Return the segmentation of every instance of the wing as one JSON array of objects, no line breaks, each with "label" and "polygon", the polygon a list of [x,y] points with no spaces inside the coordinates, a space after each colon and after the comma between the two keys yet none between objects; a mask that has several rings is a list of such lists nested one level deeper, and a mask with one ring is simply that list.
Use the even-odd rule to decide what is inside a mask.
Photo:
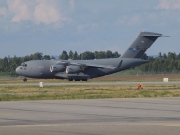
[{"label": "wing", "polygon": [[99,68],[103,68],[113,69],[117,68],[111,65],[109,65],[105,66],[107,65],[93,64],[80,62],[66,61],[59,61],[55,64],[60,65],[60,64],[65,65],[74,65],[79,66],[84,69],[85,68],[90,67]]}]

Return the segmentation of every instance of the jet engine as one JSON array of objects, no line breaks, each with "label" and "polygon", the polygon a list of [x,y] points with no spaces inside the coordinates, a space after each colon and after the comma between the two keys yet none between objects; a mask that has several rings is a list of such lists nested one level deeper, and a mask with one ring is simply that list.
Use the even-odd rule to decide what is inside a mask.
[{"label": "jet engine", "polygon": [[65,66],[63,65],[51,65],[50,68],[50,72],[64,72],[65,70]]},{"label": "jet engine", "polygon": [[69,74],[80,73],[78,72],[82,71],[81,67],[79,66],[69,65],[71,66],[67,66],[66,69],[66,73]]}]

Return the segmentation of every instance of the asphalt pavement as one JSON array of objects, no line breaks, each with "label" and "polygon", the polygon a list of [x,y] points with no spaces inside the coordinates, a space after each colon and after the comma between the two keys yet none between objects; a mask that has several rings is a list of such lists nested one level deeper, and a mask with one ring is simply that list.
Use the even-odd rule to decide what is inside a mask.
[{"label": "asphalt pavement", "polygon": [[66,135],[133,135],[175,135],[179,135],[180,131],[180,98],[134,98],[128,99],[109,99],[67,100],[39,101],[20,101],[0,102],[0,135]]},{"label": "asphalt pavement", "polygon": [[[114,81],[110,82],[112,81],[104,82],[83,82],[79,81],[81,82],[77,81],[79,82],[65,82],[53,83],[49,83],[45,82],[44,81],[43,86],[70,86],[77,85],[92,86],[90,85],[94,86],[109,85],[135,85],[139,84],[148,85],[180,85],[180,82],[179,81],[171,82],[128,82]],[[3,86],[39,86],[40,84],[40,82],[34,83],[22,82],[24,83],[0,83],[1,88]]]}]

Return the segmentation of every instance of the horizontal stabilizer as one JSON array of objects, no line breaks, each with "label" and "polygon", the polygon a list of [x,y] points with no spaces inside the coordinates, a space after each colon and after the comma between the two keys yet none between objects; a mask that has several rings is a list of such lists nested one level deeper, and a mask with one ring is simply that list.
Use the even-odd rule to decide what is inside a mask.
[{"label": "horizontal stabilizer", "polygon": [[146,37],[161,37],[163,35],[161,34],[149,32],[142,32],[141,36]]}]

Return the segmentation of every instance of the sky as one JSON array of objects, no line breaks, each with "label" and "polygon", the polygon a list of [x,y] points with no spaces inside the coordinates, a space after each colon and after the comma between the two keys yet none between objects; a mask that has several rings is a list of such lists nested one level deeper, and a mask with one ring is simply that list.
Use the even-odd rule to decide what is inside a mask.
[{"label": "sky", "polygon": [[105,51],[109,50],[114,51],[118,51],[121,55],[127,49],[141,31],[147,31],[159,33],[170,36],[171,37],[161,37],[154,43],[152,47],[147,50],[147,55],[158,55],[159,52],[163,53],[174,52],[178,54],[180,53],[180,0],[0,0],[0,59],[8,56],[12,57],[16,56],[21,57],[39,52],[45,55],[60,55],[63,50],[81,53],[87,51]]}]

